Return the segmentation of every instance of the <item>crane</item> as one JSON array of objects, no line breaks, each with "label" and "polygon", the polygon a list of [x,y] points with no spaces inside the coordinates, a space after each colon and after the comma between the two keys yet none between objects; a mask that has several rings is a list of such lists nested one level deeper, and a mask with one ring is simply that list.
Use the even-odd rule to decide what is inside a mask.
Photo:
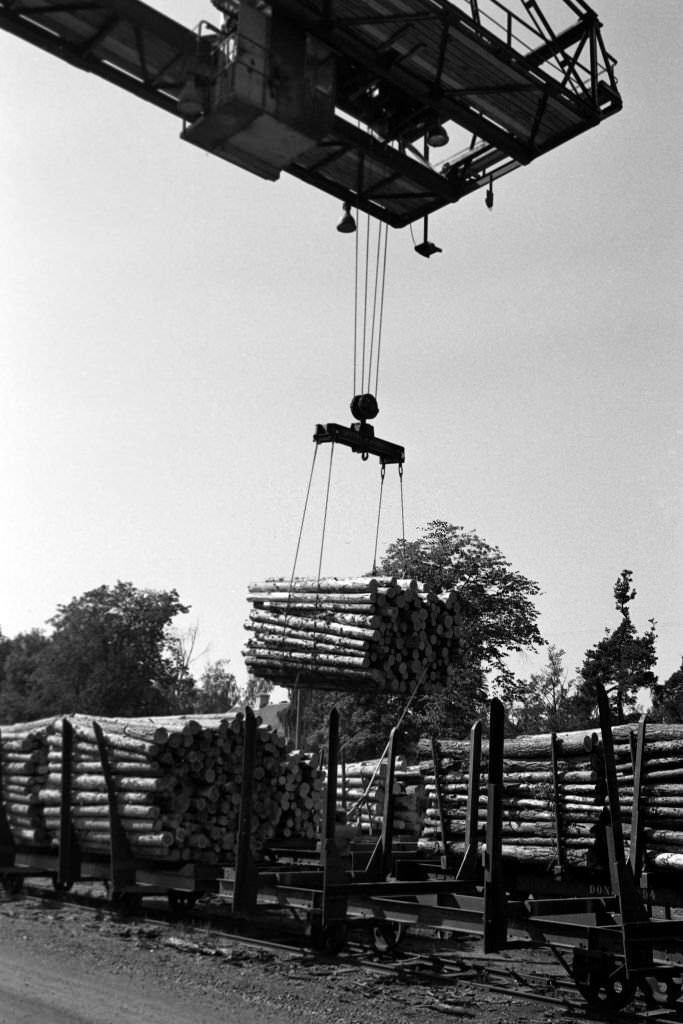
[{"label": "crane", "polygon": [[[559,28],[544,10],[551,0],[316,0],[213,0],[219,25],[206,19],[192,30],[139,0],[0,0],[0,27],[27,42],[104,79],[182,119],[182,139],[266,179],[276,180],[284,171],[342,201],[345,219],[339,230],[348,230],[350,209],[360,210],[396,229],[424,220],[423,256],[439,251],[426,237],[426,217],[484,187],[487,206],[492,207],[494,181],[594,127],[622,108],[613,59],[604,46],[599,17],[583,0],[552,0],[569,14],[572,22]],[[438,160],[443,148],[457,138],[462,145],[452,156]]]}]

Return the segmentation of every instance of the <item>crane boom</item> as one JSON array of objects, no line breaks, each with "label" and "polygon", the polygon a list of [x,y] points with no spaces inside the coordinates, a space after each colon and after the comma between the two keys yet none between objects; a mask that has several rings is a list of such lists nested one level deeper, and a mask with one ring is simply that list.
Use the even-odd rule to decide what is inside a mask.
[{"label": "crane boom", "polygon": [[[1,28],[180,117],[178,100],[190,77],[201,95],[196,116],[184,124],[182,138],[251,171],[274,180],[284,171],[395,227],[405,226],[461,198],[595,126],[622,108],[614,73],[615,61],[604,48],[598,16],[583,2],[565,0],[576,20],[555,34],[536,0],[525,0],[526,21],[499,0],[281,0],[244,0],[226,5],[232,12],[217,29],[205,22],[194,32],[138,0],[0,0]],[[467,135],[467,145],[453,157],[435,164],[428,141],[447,124]]]}]

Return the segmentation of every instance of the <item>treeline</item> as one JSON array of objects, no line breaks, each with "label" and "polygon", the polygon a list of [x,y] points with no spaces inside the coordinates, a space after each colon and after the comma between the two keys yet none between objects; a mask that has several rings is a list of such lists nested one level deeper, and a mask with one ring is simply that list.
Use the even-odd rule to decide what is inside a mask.
[{"label": "treeline", "polygon": [[548,661],[544,670],[519,683],[513,706],[511,731],[518,733],[564,732],[589,726],[596,723],[597,683],[606,689],[615,725],[637,720],[645,710],[652,721],[669,724],[683,722],[683,658],[680,668],[661,683],[654,671],[656,664],[656,623],[652,618],[643,632],[638,632],[632,617],[632,605],[637,595],[631,570],[623,570],[614,585],[613,596],[620,618],[615,630],[606,629],[600,641],[587,650],[575,677],[571,679],[563,663],[564,651],[551,645],[548,650]]},{"label": "treeline", "polygon": [[136,588],[132,583],[119,581],[115,586],[101,586],[59,606],[55,615],[48,621],[49,632],[35,629],[10,638],[0,633],[0,722],[10,723],[61,714],[78,713],[106,716],[135,716],[208,713],[226,711],[240,699],[237,685],[224,660],[207,665],[199,681],[191,673],[191,648],[171,626],[175,617],[188,612],[175,590],[163,591]]},{"label": "treeline", "polygon": [[[378,756],[393,725],[402,720],[404,751],[409,754],[421,736],[463,738],[476,718],[486,719],[488,699],[493,692],[504,700],[510,734],[572,731],[596,725],[598,682],[606,688],[615,725],[634,720],[646,709],[652,720],[668,723],[683,722],[683,666],[663,683],[656,678],[656,622],[639,632],[631,615],[636,594],[631,570],[623,570],[612,588],[619,623],[586,651],[582,664],[571,678],[563,665],[564,651],[550,644],[546,668],[526,680],[515,677],[508,665],[511,653],[537,650],[546,644],[538,628],[538,584],[516,571],[498,550],[470,531],[436,520],[425,527],[417,541],[391,543],[379,567],[380,574],[420,580],[433,593],[455,592],[463,610],[464,652],[455,664],[411,694],[408,713],[406,694],[305,693],[291,706],[287,726],[294,736],[297,704],[299,717],[298,744],[312,751],[325,744],[328,713],[333,704],[340,713],[343,750],[348,761]],[[102,586],[59,606],[46,631],[32,630],[10,639],[0,633],[0,724],[70,713],[137,717],[176,714],[220,713],[271,688],[262,680],[251,678],[242,696],[225,660],[207,665],[199,679],[192,675],[193,646],[173,628],[173,619],[190,611],[174,590],[153,592],[119,581],[114,587]]]}]

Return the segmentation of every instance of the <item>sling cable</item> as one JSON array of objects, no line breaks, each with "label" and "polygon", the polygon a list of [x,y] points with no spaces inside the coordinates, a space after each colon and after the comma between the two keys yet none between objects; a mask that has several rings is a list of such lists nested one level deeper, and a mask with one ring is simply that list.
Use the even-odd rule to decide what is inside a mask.
[{"label": "sling cable", "polygon": [[[402,446],[376,436],[371,422],[379,412],[377,397],[379,381],[387,258],[388,226],[365,216],[362,231],[356,229],[356,221],[349,208],[345,208],[344,215],[338,226],[343,233],[355,232],[353,316],[353,397],[350,403],[351,414],[356,418],[348,427],[335,423],[317,424],[313,438],[315,445],[282,623],[278,632],[283,652],[289,635],[296,622],[296,608],[303,584],[314,600],[308,606],[308,634],[310,669],[296,671],[296,736],[299,743],[302,717],[302,689],[330,688],[323,685],[324,657],[326,650],[325,593],[329,585],[323,578],[322,566],[329,506],[334,453],[337,445],[342,445],[361,455],[363,462],[375,455],[380,464],[380,486],[371,575],[377,574],[377,555],[386,465],[397,465],[400,488],[401,526],[404,578],[406,554],[403,473],[405,450]],[[330,445],[321,534],[316,577],[296,582],[296,571],[319,447],[324,444]],[[315,667],[319,636],[321,666]],[[341,678],[339,689],[345,689]]]},{"label": "sling cable", "polygon": [[[403,482],[404,447],[376,436],[370,421],[379,413],[378,396],[387,258],[388,226],[365,216],[364,231],[358,231],[350,208],[346,208],[338,227],[344,233],[355,232],[353,316],[353,397],[350,403],[351,412],[356,419],[348,427],[335,423],[317,424],[313,438],[315,445],[288,591],[288,597],[283,626],[283,640],[290,606],[295,602],[295,576],[318,453],[321,444],[330,444],[330,453],[324,501],[323,518],[316,578],[311,581],[311,589],[320,595],[323,556],[331,486],[334,453],[337,445],[342,445],[361,455],[363,462],[375,455],[380,462],[380,487],[371,574],[377,573],[377,555],[386,465],[396,465],[398,469],[400,492],[402,546],[404,561],[406,548]],[[318,602],[312,609],[314,618],[318,610]]]}]

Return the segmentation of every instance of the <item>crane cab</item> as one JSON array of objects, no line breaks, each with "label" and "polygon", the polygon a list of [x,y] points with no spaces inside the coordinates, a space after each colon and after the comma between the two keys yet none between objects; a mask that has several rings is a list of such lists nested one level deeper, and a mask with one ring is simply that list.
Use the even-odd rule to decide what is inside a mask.
[{"label": "crane cab", "polygon": [[321,140],[331,129],[334,113],[334,56],[326,45],[286,18],[281,12],[255,0],[242,0],[234,14],[226,16],[224,30],[219,35],[198,35],[198,54],[190,71],[194,87],[199,93],[201,114],[184,126],[181,138],[267,179],[276,180],[282,169]]}]

